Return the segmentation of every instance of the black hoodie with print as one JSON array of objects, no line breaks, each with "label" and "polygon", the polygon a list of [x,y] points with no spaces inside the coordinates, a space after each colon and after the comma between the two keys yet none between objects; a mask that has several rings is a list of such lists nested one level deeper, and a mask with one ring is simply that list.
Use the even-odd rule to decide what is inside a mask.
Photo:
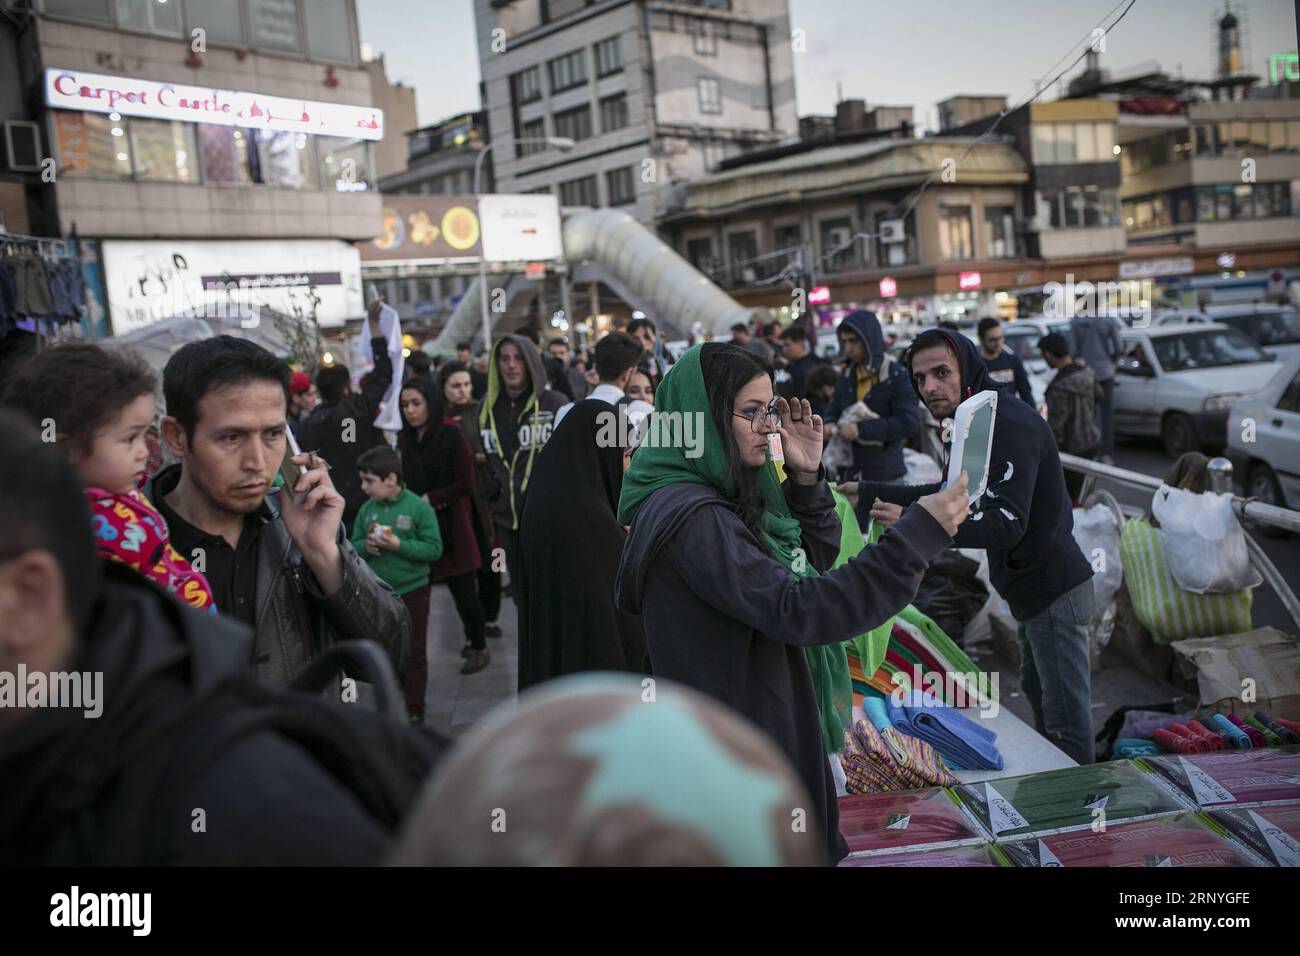
[{"label": "black hoodie with print", "polygon": [[[987,489],[953,539],[957,547],[986,549],[988,555],[991,581],[1019,622],[1036,616],[1064,594],[1091,578],[1092,568],[1074,541],[1072,508],[1055,440],[1049,427],[1033,408],[1020,401],[999,401],[995,423]],[[996,389],[975,344],[959,333],[941,329],[960,365],[963,400],[979,392]],[[865,528],[873,498],[906,506],[922,496],[939,490],[940,485],[916,486],[862,482],[859,489],[858,514]],[[912,381],[909,352],[908,379]]]}]

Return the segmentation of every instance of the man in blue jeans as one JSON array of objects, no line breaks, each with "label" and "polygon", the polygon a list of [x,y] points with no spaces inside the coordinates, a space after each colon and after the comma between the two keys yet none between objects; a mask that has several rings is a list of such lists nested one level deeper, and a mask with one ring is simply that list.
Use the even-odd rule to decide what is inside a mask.
[{"label": "man in blue jeans", "polygon": [[[1019,623],[1022,687],[1034,711],[1036,729],[1080,764],[1094,761],[1087,629],[1094,613],[1092,569],[1072,537],[1073,517],[1058,451],[1050,428],[1033,408],[1022,401],[999,401],[994,430],[987,488],[953,539],[958,547],[987,549],[991,581]],[[923,332],[912,345],[905,360],[913,386],[936,420],[952,419],[958,404],[978,392],[996,389],[975,344],[958,332],[940,329]],[[940,486],[910,486],[863,481],[858,487],[860,521],[869,516],[887,525],[897,519],[903,507]]]}]

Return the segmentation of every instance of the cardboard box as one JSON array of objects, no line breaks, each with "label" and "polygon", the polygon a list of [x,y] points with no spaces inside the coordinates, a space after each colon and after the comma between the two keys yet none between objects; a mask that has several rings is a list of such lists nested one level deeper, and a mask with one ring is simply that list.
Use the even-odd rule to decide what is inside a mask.
[{"label": "cardboard box", "polygon": [[[1218,712],[1246,716],[1260,710],[1291,720],[1300,720],[1300,648],[1295,639],[1273,627],[1261,627],[1245,633],[1179,641],[1171,645],[1175,655],[1174,679],[1199,695],[1199,716]],[[1247,690],[1253,690],[1253,699],[1242,700]]]}]

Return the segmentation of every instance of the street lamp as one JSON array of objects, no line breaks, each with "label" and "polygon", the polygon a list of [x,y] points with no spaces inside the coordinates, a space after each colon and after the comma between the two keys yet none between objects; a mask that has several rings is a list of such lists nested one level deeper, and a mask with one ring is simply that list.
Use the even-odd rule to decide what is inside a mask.
[{"label": "street lamp", "polygon": [[[567,152],[575,147],[576,142],[573,138],[553,136],[540,139],[533,138],[529,139],[510,137],[488,143],[480,150],[475,162],[474,183],[473,191],[476,199],[481,199],[481,174],[483,161],[488,152],[500,142],[543,144],[563,152]],[[481,205],[480,208],[480,247],[479,278],[480,300],[485,348],[490,360],[491,350],[491,331],[487,288],[486,283],[486,261],[483,252],[483,240],[481,228]]]}]

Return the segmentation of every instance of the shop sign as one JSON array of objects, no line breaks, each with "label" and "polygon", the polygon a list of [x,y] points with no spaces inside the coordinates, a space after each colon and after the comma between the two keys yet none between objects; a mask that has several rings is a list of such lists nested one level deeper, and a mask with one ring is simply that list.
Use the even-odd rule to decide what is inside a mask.
[{"label": "shop sign", "polygon": [[525,278],[532,280],[536,280],[543,279],[546,274],[546,267],[545,263],[539,262],[529,262],[525,268]]},{"label": "shop sign", "polygon": [[563,248],[558,197],[551,195],[522,194],[489,194],[479,198],[478,206],[484,259],[490,262],[542,262],[563,259]]},{"label": "shop sign", "polygon": [[1119,279],[1138,279],[1172,275],[1188,275],[1195,272],[1194,260],[1190,257],[1172,258],[1120,262]]},{"label": "shop sign", "polygon": [[392,195],[383,196],[383,232],[374,239],[359,245],[361,259],[365,262],[469,260],[476,261],[480,253],[477,198],[473,196],[435,195]]},{"label": "shop sign", "polygon": [[46,105],[55,108],[200,123],[334,136],[350,139],[381,140],[384,134],[383,111],[374,107],[285,98],[263,94],[88,73],[77,70],[46,69]]},{"label": "shop sign", "polygon": [[891,277],[885,277],[880,280],[879,285],[879,293],[882,298],[891,298],[897,295],[897,281]]},{"label": "shop sign", "polygon": [[981,274],[977,271],[959,273],[959,288],[964,291],[980,289],[981,285]]},{"label": "shop sign", "polygon": [[1300,55],[1296,52],[1282,52],[1270,55],[1268,62],[1270,85],[1277,85],[1284,79],[1291,81],[1300,81]]},{"label": "shop sign", "polygon": [[818,305],[829,304],[831,300],[831,295],[829,287],[825,285],[814,287],[809,294],[808,299],[809,304],[814,305]]}]

